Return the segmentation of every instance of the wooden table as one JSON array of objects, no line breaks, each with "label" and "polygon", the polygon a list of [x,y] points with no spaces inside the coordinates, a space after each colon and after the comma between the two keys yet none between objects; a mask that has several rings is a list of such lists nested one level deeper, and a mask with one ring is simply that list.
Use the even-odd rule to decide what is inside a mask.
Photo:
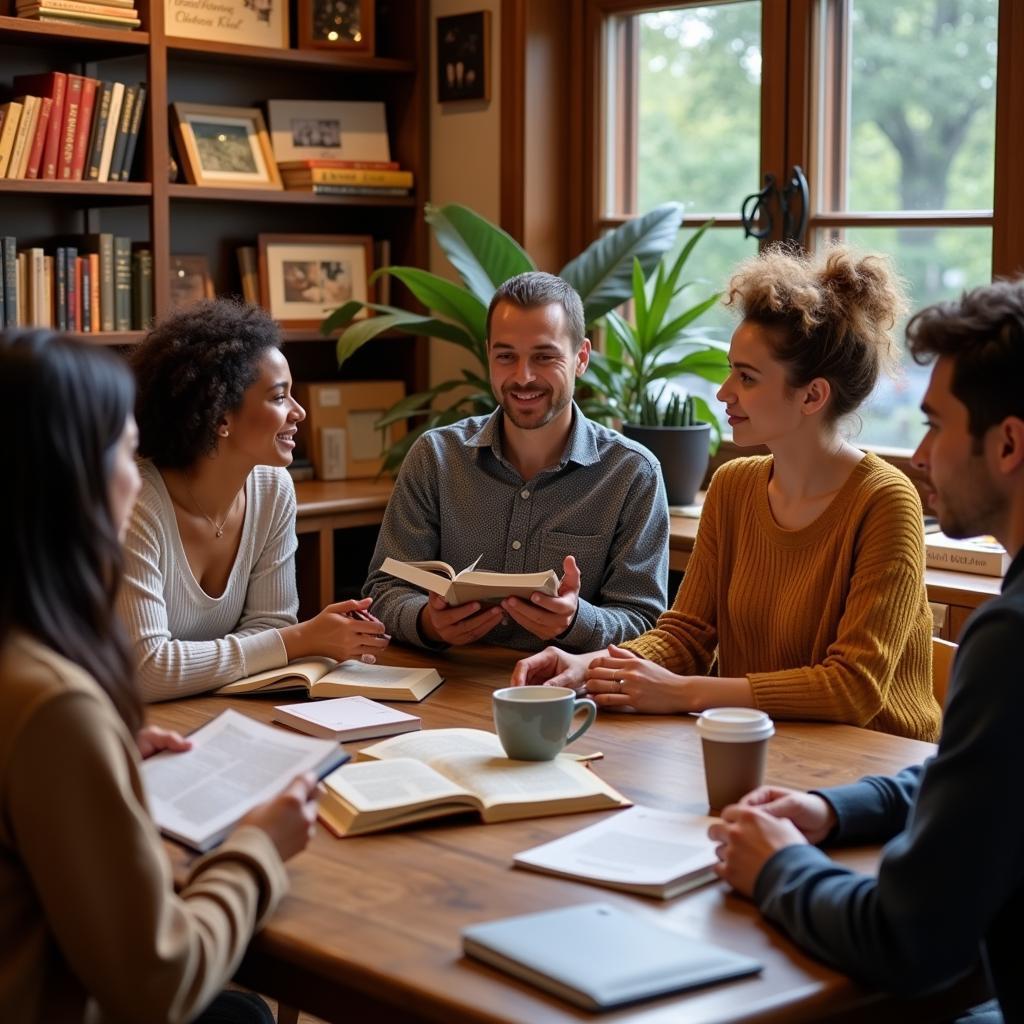
[{"label": "wooden table", "polygon": [[[331,1021],[376,1024],[414,1021],[559,1024],[596,1018],[460,955],[460,930],[471,923],[563,905],[604,899],[675,923],[687,933],[755,957],[765,965],[762,976],[663,999],[601,1016],[608,1022],[797,1022],[819,1020],[923,1021],[948,1019],[979,996],[977,988],[909,1004],[868,992],[803,954],[721,883],[664,903],[511,868],[513,853],[602,820],[593,813],[484,826],[470,818],[338,841],[321,828],[308,850],[291,862],[292,891],[251,947],[238,977],[243,983]],[[690,717],[642,717],[605,713],[577,745],[579,751],[603,750],[595,770],[637,804],[706,813],[699,744]],[[769,749],[768,780],[801,788],[846,781],[863,774],[894,771],[931,753],[932,745],[849,727],[781,722]],[[505,682],[516,655],[510,651],[476,649],[431,658],[448,681],[415,709],[428,727],[463,726],[489,729],[491,690]],[[166,726],[190,730],[230,705],[269,720],[275,700],[201,698],[152,706],[150,718]],[[836,858],[870,871],[875,850],[839,852]],[[428,664],[420,653],[392,648],[386,660],[405,664]],[[170,847],[179,873],[188,859],[180,848]]]}]

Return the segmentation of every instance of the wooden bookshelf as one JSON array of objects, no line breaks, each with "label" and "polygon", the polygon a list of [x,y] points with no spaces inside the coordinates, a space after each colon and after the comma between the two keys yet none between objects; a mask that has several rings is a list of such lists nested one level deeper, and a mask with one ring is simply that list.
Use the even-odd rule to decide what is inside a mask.
[{"label": "wooden bookshelf", "polygon": [[[173,37],[165,32],[163,0],[135,0],[143,29],[130,31],[46,23],[0,15],[0,103],[11,98],[14,76],[60,70],[102,79],[147,83],[146,113],[135,162],[136,181],[109,183],[0,179],[0,235],[16,235],[19,248],[42,246],[51,253],[56,238],[107,231],[149,244],[153,254],[154,310],[158,319],[171,311],[171,255],[200,254],[207,258],[217,294],[241,294],[236,248],[255,244],[258,233],[368,235],[389,240],[394,264],[426,265],[427,237],[421,210],[428,198],[428,5],[426,0],[377,0],[377,53],[371,56],[339,51],[270,48]],[[180,160],[171,138],[168,108],[176,100],[249,107],[275,99],[375,100],[385,102],[393,159],[414,173],[415,189],[409,196],[321,196],[300,192],[197,187],[169,180],[170,160]],[[427,386],[427,340],[408,337],[368,346],[339,374],[333,356],[333,342],[314,329],[284,332],[295,379],[402,377],[410,392]],[[141,331],[80,335],[90,343],[124,347],[139,342]]]}]

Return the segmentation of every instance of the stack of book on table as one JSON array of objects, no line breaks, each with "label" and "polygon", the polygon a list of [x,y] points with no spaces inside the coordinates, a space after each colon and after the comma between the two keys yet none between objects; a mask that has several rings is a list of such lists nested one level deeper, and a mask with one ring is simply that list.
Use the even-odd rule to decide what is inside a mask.
[{"label": "stack of book on table", "polygon": [[[138,143],[147,88],[143,83],[104,82],[87,76],[61,72],[16,76],[13,81],[14,99],[0,106],[0,178],[106,182],[129,180]],[[69,4],[78,0],[58,0]]]},{"label": "stack of book on table", "polygon": [[139,28],[141,23],[134,5],[134,0],[104,0],[97,2],[90,0],[16,0],[16,16],[23,18],[51,22],[129,30]]},{"label": "stack of book on table", "polygon": [[929,568],[951,570],[996,577],[1005,576],[1010,562],[1009,554],[993,536],[983,536],[960,539],[949,538],[939,531],[925,535],[926,563]]},{"label": "stack of book on table", "polygon": [[392,161],[354,161],[309,159],[280,162],[278,166],[285,189],[324,195],[403,196],[411,194],[414,181],[412,172],[400,169],[399,163]]}]

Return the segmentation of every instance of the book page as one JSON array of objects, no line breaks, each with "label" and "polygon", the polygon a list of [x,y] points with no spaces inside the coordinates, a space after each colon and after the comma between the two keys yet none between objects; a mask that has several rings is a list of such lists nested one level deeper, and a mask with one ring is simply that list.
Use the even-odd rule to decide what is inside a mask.
[{"label": "book page", "polygon": [[498,804],[537,803],[578,798],[605,792],[606,787],[591,771],[576,762],[559,760],[531,762],[509,760],[503,754],[499,757],[482,754],[461,754],[447,757],[442,762],[435,758],[433,763],[436,768],[454,782],[478,796],[485,807]]},{"label": "book page", "polygon": [[221,687],[214,692],[222,694],[255,690],[291,679],[295,680],[296,687],[306,688],[320,678],[337,664],[333,659],[322,657],[314,657],[295,661],[282,668],[273,669],[257,673]]},{"label": "book page", "polygon": [[427,801],[448,801],[457,797],[468,798],[472,795],[419,760],[401,758],[384,761],[354,763],[335,771],[324,780],[324,784],[340,796],[356,810],[365,812],[419,805]]},{"label": "book page", "polygon": [[716,862],[714,843],[707,836],[707,827],[720,819],[683,813],[667,812],[645,807],[634,807],[597,824],[516,855],[515,863],[540,867],[580,877],[608,881],[663,885],[691,873],[704,870]]},{"label": "book page", "polygon": [[348,660],[337,665],[319,679],[318,682],[356,685],[363,684],[379,687],[391,687],[404,690],[414,681],[425,673],[433,670],[398,666],[366,665],[358,661]]},{"label": "book page", "polygon": [[[448,593],[455,573],[451,566],[441,562],[407,563],[387,557],[381,565],[380,570],[385,573],[425,590],[444,596]],[[438,575],[438,572],[447,572],[447,577]]]},{"label": "book page", "polygon": [[475,753],[490,757],[505,757],[504,752],[497,735],[482,730],[453,728],[449,729],[431,729],[419,733],[399,736],[375,744],[362,750],[358,755],[359,759],[411,758],[428,763],[455,755]]},{"label": "book page", "polygon": [[163,752],[144,761],[141,770],[154,818],[162,829],[199,840],[225,829],[256,805],[276,795],[299,774],[316,770],[338,746],[334,741],[314,739],[270,727],[229,709],[190,736],[194,748],[182,753]]}]

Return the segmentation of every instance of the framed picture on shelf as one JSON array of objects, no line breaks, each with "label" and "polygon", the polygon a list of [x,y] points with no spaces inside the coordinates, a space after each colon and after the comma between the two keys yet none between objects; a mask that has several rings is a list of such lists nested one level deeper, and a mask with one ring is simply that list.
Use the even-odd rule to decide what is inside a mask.
[{"label": "framed picture on shelf", "polygon": [[203,299],[211,299],[215,297],[214,287],[207,258],[203,255],[170,255],[170,297],[172,310],[180,310],[186,308]]},{"label": "framed picture on shelf", "polygon": [[219,0],[215,3],[202,4],[192,0],[164,0],[164,12],[166,32],[169,37],[181,37],[224,42],[232,44],[278,48],[289,48],[289,5],[287,0]]},{"label": "framed picture on shelf", "polygon": [[479,12],[441,17],[437,18],[437,101],[443,103],[470,100],[490,100],[490,11]]},{"label": "framed picture on shelf", "polygon": [[298,45],[300,49],[315,48],[329,48],[372,55],[374,51],[374,0],[298,0]]},{"label": "framed picture on shelf", "polygon": [[260,234],[258,238],[261,304],[286,328],[317,328],[329,313],[350,300],[371,301],[368,279],[373,269],[373,241],[372,236]]},{"label": "framed picture on shelf", "polygon": [[262,113],[259,109],[177,102],[172,104],[172,118],[176,143],[187,181],[191,184],[202,186],[281,190],[282,186]]},{"label": "framed picture on shelf", "polygon": [[268,113],[273,154],[278,163],[303,160],[335,160],[369,162],[390,162],[390,152],[384,103],[311,100],[273,100],[268,100]]}]

